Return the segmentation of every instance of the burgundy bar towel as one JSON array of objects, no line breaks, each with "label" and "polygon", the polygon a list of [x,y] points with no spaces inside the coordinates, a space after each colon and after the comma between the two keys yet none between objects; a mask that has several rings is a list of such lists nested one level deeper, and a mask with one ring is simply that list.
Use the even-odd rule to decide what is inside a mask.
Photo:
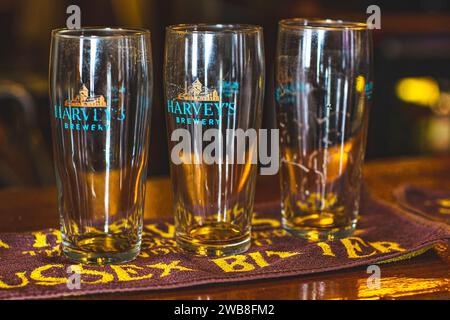
[{"label": "burgundy bar towel", "polygon": [[[446,244],[450,236],[450,232],[446,223],[434,222],[412,215],[366,195],[362,199],[361,217],[358,229],[353,236],[339,240],[315,243],[293,237],[280,228],[279,206],[267,204],[258,206],[254,217],[253,242],[251,249],[247,253],[221,258],[209,258],[190,255],[179,251],[173,239],[174,228],[170,220],[146,221],[143,250],[138,259],[125,265],[97,266],[73,265],[60,255],[60,231],[50,229],[31,233],[15,234],[0,234],[0,299],[26,299],[53,298],[75,295],[169,289],[208,284],[235,282],[311,274],[410,258],[440,244]],[[76,285],[77,276],[81,280],[80,287]]]},{"label": "burgundy bar towel", "polygon": [[419,187],[411,185],[404,185],[395,190],[394,194],[398,202],[402,207],[419,214],[429,219],[445,222],[450,225],[450,191],[437,190]]}]

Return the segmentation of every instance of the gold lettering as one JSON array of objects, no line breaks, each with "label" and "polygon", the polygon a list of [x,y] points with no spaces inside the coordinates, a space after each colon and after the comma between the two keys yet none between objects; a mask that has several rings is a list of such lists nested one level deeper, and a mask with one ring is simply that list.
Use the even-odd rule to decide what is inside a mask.
[{"label": "gold lettering", "polygon": [[111,224],[110,225],[110,230],[113,232],[119,232],[123,230],[127,230],[126,229],[129,222],[125,219],[120,219],[115,222]]},{"label": "gold lettering", "polygon": [[34,251],[22,251],[22,254],[26,255],[27,254],[31,256],[36,256],[36,252]]},{"label": "gold lettering", "polygon": [[249,254],[251,258],[255,261],[258,266],[262,268],[265,267],[269,266],[269,265],[262,256],[260,252],[254,252]]},{"label": "gold lettering", "polygon": [[43,254],[49,257],[58,256],[61,254],[61,248],[58,246],[57,246],[50,249],[36,250],[34,250],[22,251],[22,254],[26,255],[35,256],[39,254]]},{"label": "gold lettering", "polygon": [[45,254],[49,257],[55,256],[59,256],[61,254],[61,250],[59,246],[55,247],[51,249],[46,249],[44,250]]},{"label": "gold lettering", "polygon": [[273,241],[270,239],[254,239],[254,244],[257,246],[261,246],[273,244]]},{"label": "gold lettering", "polygon": [[175,226],[171,224],[167,223],[165,223],[167,227],[167,231],[165,231],[157,227],[157,224],[153,224],[145,225],[145,228],[150,231],[165,238],[173,238],[175,234]]},{"label": "gold lettering", "polygon": [[244,208],[238,206],[238,204],[236,204],[233,208],[233,216],[236,217],[237,217],[243,214],[244,212]]},{"label": "gold lettering", "polygon": [[[266,267],[270,265],[260,252],[253,252],[246,255],[237,255],[221,258],[210,260],[220,267],[223,271],[228,272],[246,272],[254,270],[257,266],[261,268]],[[302,253],[297,252],[287,252],[269,251],[265,251],[266,257],[277,256],[282,259],[294,256]],[[256,264],[256,266],[246,260],[249,255],[252,258]]]},{"label": "gold lettering", "polygon": [[369,244],[377,250],[382,253],[388,253],[393,251],[397,251],[402,252],[406,250],[402,248],[401,249],[400,244],[393,242],[384,241],[380,241],[378,242],[369,242]]},{"label": "gold lettering", "polygon": [[170,252],[171,251],[167,248],[155,248],[157,249],[152,249],[150,252],[155,255],[161,254],[160,253],[164,255],[165,254],[169,254]]},{"label": "gold lettering", "polygon": [[188,271],[195,271],[195,270],[179,265],[180,261],[181,260],[175,260],[177,261],[172,261],[170,264],[160,263],[155,264],[151,265],[147,265],[147,267],[159,269],[162,269],[163,271],[160,276],[160,278],[168,276],[171,274],[171,270]]},{"label": "gold lettering", "polygon": [[43,272],[50,270],[55,268],[64,269],[64,266],[61,264],[48,264],[50,265],[45,265],[37,268],[32,271],[30,275],[30,278],[38,282],[35,283],[37,284],[47,286],[51,286],[60,284],[67,283],[67,279],[65,278],[51,277],[43,275]]},{"label": "gold lettering", "polygon": [[54,230],[50,233],[53,234],[56,238],[56,243],[58,244],[62,242],[62,235],[60,230]]},{"label": "gold lettering", "polygon": [[283,229],[276,229],[272,231],[273,235],[277,237],[283,237],[287,235],[287,232]]},{"label": "gold lettering", "polygon": [[260,231],[256,232],[252,232],[252,237],[253,239],[262,238],[269,238],[271,233],[268,231]]},{"label": "gold lettering", "polygon": [[15,275],[22,281],[18,284],[14,285],[9,285],[4,282],[0,280],[0,289],[13,289],[23,287],[27,285],[28,285],[29,281],[26,277],[25,274],[27,273],[23,272],[15,273]]},{"label": "gold lettering", "polygon": [[341,241],[341,242],[345,247],[349,258],[362,258],[371,256],[377,253],[374,251],[368,254],[362,255],[364,254],[358,255],[358,251],[359,253],[363,251],[360,245],[360,244],[365,247],[369,247],[369,245],[364,242],[361,238],[357,237],[350,237],[339,240]]},{"label": "gold lettering", "polygon": [[176,241],[175,241],[171,239],[167,239],[153,238],[155,239],[151,239],[154,241],[154,245],[157,246],[177,246]]},{"label": "gold lettering", "polygon": [[10,249],[9,245],[7,244],[1,240],[0,241],[0,248]]},{"label": "gold lettering", "polygon": [[137,270],[143,270],[144,268],[138,266],[132,265],[111,265],[111,267],[115,272],[116,273],[119,280],[120,281],[130,281],[148,279],[154,276],[152,275],[154,274],[149,274],[141,276],[135,276],[138,274]]},{"label": "gold lettering", "polygon": [[[48,247],[49,245],[47,239],[48,241],[48,236],[49,234],[42,232],[32,232],[32,236],[33,234],[35,238],[33,245],[34,248],[41,248]],[[56,243],[60,243],[62,240],[61,236],[61,232],[58,230],[53,230],[49,233],[56,237]]]},{"label": "gold lettering", "polygon": [[235,255],[227,257],[214,259],[210,260],[215,263],[218,266],[225,272],[229,273],[230,272],[244,272],[251,271],[255,269],[255,267],[253,264],[246,262],[247,256],[245,255]]},{"label": "gold lettering", "polygon": [[115,277],[111,274],[107,272],[95,270],[87,269],[83,268],[82,264],[75,267],[77,268],[72,268],[73,271],[81,275],[88,275],[99,276],[98,280],[90,281],[81,280],[82,283],[93,284],[105,284],[113,281]]},{"label": "gold lettering", "polygon": [[325,242],[318,242],[317,245],[322,249],[323,255],[328,256],[335,256],[335,255],[332,251],[330,245]]},{"label": "gold lettering", "polygon": [[252,225],[270,225],[270,226],[275,228],[280,226],[280,222],[276,219],[266,218],[260,218],[255,214],[254,213],[252,221]]},{"label": "gold lettering", "polygon": [[104,231],[98,229],[95,227],[90,226],[86,226],[85,228],[85,232],[90,233],[100,233]]},{"label": "gold lettering", "polygon": [[266,251],[266,255],[269,257],[273,256],[277,256],[283,259],[286,258],[300,254],[299,252],[284,252],[270,251]]},{"label": "gold lettering", "polygon": [[33,245],[33,247],[38,248],[40,248],[48,246],[47,241],[47,236],[45,233],[41,232],[34,232],[31,234],[35,236],[35,241]]}]

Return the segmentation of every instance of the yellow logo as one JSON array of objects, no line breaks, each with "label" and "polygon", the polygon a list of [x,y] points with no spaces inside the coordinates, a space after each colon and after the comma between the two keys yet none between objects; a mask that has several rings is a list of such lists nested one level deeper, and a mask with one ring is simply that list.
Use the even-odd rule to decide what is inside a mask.
[{"label": "yellow logo", "polygon": [[98,95],[91,96],[90,97],[89,92],[85,85],[83,83],[83,85],[79,91],[79,93],[74,99],[65,101],[65,106],[78,107],[106,107],[106,102],[104,96],[102,95],[96,96]]},{"label": "yellow logo", "polygon": [[202,85],[202,83],[198,79],[193,82],[191,86],[187,87],[187,82],[185,82],[185,86],[184,91],[178,94],[177,98],[178,100],[209,101],[219,101],[220,99],[217,90],[212,90]]}]

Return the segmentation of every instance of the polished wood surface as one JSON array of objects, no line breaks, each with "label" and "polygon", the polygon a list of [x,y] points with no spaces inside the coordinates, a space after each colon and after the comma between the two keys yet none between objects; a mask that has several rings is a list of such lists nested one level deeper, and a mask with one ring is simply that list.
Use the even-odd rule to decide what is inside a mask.
[{"label": "polished wood surface", "polygon": [[[145,292],[139,293],[88,296],[82,298],[112,299],[323,299],[450,299],[450,261],[447,256],[439,255],[432,250],[420,256],[406,261],[383,265],[381,269],[381,289],[369,290],[366,284],[368,275],[365,268],[355,268],[343,271],[323,273],[311,276],[294,277],[272,280],[256,281],[237,284],[209,285],[183,289]],[[393,189],[402,184],[407,183],[428,187],[450,190],[450,156],[440,156],[442,157],[412,158],[372,161],[366,164],[364,170],[365,181],[373,194],[387,201],[394,202],[392,194]],[[58,217],[56,207],[56,192],[54,187],[35,189],[6,189],[0,191],[0,232],[13,232],[28,231],[58,226]],[[160,217],[171,214],[171,201],[170,182],[168,178],[153,178],[148,181],[145,214],[146,218]],[[279,196],[277,177],[259,177],[255,202],[276,201]]]}]

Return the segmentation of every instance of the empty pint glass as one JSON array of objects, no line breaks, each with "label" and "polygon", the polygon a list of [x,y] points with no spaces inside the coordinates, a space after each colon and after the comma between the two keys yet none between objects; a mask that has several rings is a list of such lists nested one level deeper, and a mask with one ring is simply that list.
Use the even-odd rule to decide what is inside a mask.
[{"label": "empty pint glass", "polygon": [[362,162],[364,157],[370,98],[372,87],[371,67],[372,57],[371,33],[365,24],[330,20],[315,20],[292,19],[280,21],[279,28],[276,61],[276,88],[275,97],[277,109],[277,120],[280,131],[282,219],[283,226],[293,234],[313,240],[324,240],[350,235],[356,226],[359,207]]},{"label": "empty pint glass", "polygon": [[58,206],[61,224],[63,253],[70,259],[85,263],[101,264],[126,262],[133,259],[139,254],[141,241],[148,147],[152,82],[152,66],[149,31],[143,30],[86,28],[78,30],[55,30],[52,35],[50,71],[51,116],[55,167],[58,195]]},{"label": "empty pint glass", "polygon": [[203,255],[218,256],[243,252],[249,248],[256,170],[256,135],[260,126],[264,79],[264,61],[262,27],[247,25],[211,25],[201,24],[172,26],[167,28],[164,75],[166,113],[171,161],[171,173],[174,195],[174,209],[176,228],[176,239],[179,246],[188,251]]}]

